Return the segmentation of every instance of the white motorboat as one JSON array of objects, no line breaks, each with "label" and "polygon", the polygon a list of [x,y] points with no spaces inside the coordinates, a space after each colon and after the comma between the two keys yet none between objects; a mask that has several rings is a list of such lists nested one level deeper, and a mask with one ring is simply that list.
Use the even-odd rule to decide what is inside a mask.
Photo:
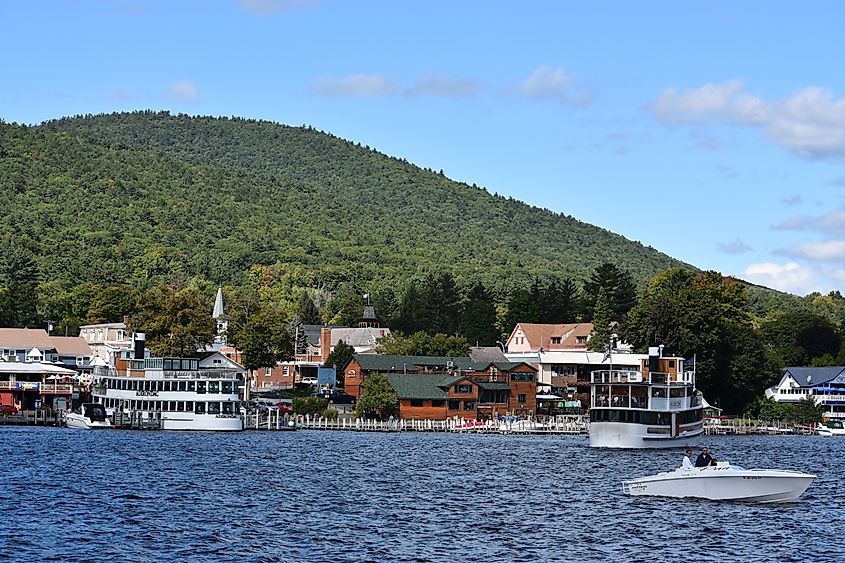
[{"label": "white motorboat", "polygon": [[82,403],[76,410],[69,412],[65,415],[65,423],[68,428],[85,429],[109,428],[113,427],[108,418],[104,407],[98,403]]},{"label": "white motorboat", "polygon": [[622,482],[623,493],[636,496],[658,496],[678,498],[700,498],[714,500],[734,500],[754,502],[775,502],[796,500],[810,485],[817,476],[791,471],[760,469],[747,469],[724,462],[718,462],[716,466],[671,471]]},{"label": "white motorboat", "polygon": [[824,423],[819,423],[816,428],[816,434],[823,436],[845,436],[845,426],[841,420],[830,420]]}]

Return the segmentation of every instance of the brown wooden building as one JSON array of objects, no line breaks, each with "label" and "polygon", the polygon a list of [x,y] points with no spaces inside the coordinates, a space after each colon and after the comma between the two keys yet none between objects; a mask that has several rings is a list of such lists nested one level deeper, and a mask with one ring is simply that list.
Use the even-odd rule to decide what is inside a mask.
[{"label": "brown wooden building", "polygon": [[468,357],[391,356],[368,354],[355,354],[345,368],[346,393],[358,397],[361,383],[369,374],[378,373],[385,374],[399,399],[399,414],[400,418],[442,420],[454,417],[477,420],[485,420],[495,416],[508,414],[531,415],[536,411],[537,369],[523,362],[474,362]]}]

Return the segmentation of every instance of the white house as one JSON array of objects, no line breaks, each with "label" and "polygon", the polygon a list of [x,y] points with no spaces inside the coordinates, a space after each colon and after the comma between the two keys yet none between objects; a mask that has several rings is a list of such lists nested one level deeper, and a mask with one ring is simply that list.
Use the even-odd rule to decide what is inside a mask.
[{"label": "white house", "polygon": [[796,403],[803,398],[810,397],[818,404],[824,406],[826,416],[830,418],[845,418],[845,366],[832,366],[830,367],[789,367],[784,369],[779,383],[765,391],[765,395],[780,403]]}]

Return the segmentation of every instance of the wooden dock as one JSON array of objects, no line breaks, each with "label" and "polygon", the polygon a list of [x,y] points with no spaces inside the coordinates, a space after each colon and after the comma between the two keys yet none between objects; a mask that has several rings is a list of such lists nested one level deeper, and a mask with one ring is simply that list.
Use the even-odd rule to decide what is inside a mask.
[{"label": "wooden dock", "polygon": [[270,411],[269,413],[255,413],[248,415],[244,425],[246,430],[322,430],[364,432],[428,432],[492,434],[545,435],[588,435],[588,422],[585,417],[570,415],[557,417],[552,420],[542,422],[530,421],[491,421],[487,423],[469,423],[463,420],[425,420],[397,419],[384,421],[347,417],[341,417],[332,420],[319,416],[315,417],[298,415],[292,416]]}]

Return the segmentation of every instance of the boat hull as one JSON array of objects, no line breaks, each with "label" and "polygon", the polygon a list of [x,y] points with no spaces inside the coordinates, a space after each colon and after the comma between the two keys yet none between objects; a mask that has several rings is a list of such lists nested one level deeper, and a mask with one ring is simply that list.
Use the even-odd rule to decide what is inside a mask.
[{"label": "boat hull", "polygon": [[738,470],[734,468],[719,466],[688,470],[680,470],[623,482],[623,492],[633,496],[656,496],[678,498],[699,498],[711,500],[730,500],[754,502],[780,502],[796,500],[812,483],[817,476],[795,472],[768,470]]},{"label": "boat hull", "polygon": [[92,421],[84,417],[70,413],[71,414],[66,415],[65,423],[68,428],[77,429],[101,429],[112,428],[111,422],[105,421]]},{"label": "boat hull", "polygon": [[702,427],[683,432],[678,436],[673,437],[668,434],[648,434],[648,425],[611,422],[590,422],[590,446],[602,448],[645,449],[671,448],[688,446],[694,443],[703,433]]},{"label": "boat hull", "polygon": [[161,417],[161,430],[184,431],[239,431],[243,430],[243,419],[239,416],[196,415],[198,414],[180,412],[170,413],[164,412]]}]

